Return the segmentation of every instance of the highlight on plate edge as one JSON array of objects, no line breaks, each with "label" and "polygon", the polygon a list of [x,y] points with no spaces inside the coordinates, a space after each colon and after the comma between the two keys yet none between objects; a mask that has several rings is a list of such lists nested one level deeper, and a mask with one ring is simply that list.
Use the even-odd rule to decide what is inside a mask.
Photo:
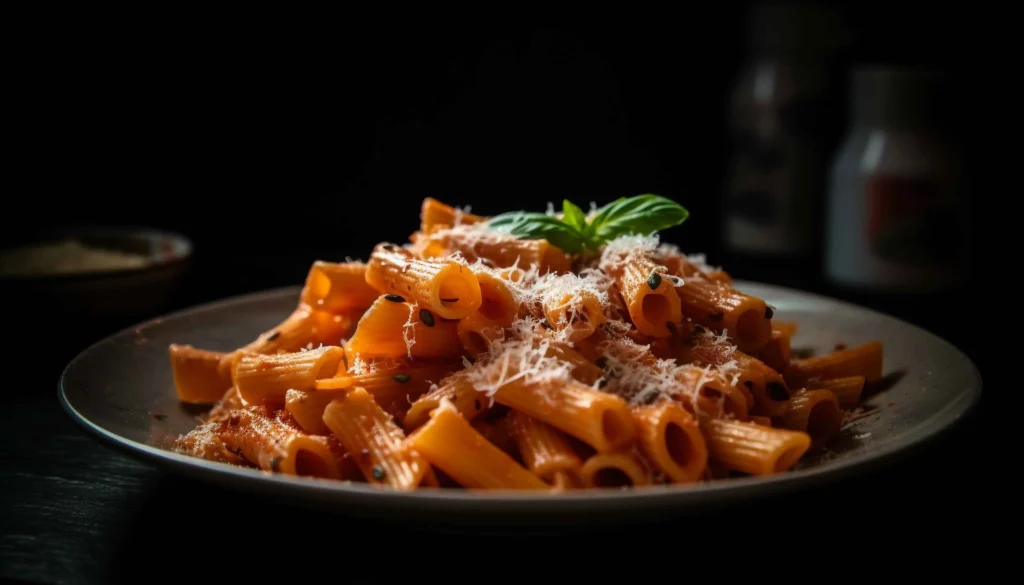
[{"label": "highlight on plate edge", "polygon": [[702,482],[785,472],[838,434],[845,412],[858,408],[865,385],[882,378],[883,346],[879,340],[812,358],[795,359],[789,349],[798,324],[776,320],[770,304],[734,288],[729,274],[660,240],[657,232],[685,222],[689,213],[675,202],[654,194],[619,199],[589,213],[565,200],[562,212],[510,212],[487,219],[428,198],[422,204],[419,227],[404,244],[380,242],[365,261],[313,261],[294,311],[277,326],[228,353],[172,343],[169,350],[176,392],[182,402],[213,405],[195,429],[177,438],[172,449],[191,456],[279,473],[369,484],[399,490],[438,489],[563,491]]}]

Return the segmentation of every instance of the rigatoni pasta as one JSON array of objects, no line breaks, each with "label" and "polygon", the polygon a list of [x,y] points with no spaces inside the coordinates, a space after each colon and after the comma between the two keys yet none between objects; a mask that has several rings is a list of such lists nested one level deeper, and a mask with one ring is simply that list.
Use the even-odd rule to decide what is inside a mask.
[{"label": "rigatoni pasta", "polygon": [[652,475],[651,470],[635,451],[619,451],[606,453],[597,453],[588,458],[581,469],[581,475],[586,488],[609,488],[642,487],[652,483]]},{"label": "rigatoni pasta", "polygon": [[388,414],[381,409],[364,389],[358,387],[334,398],[324,411],[323,420],[326,425],[353,457],[367,481],[403,490],[415,489],[432,473],[428,463],[419,452],[405,442],[405,435]]},{"label": "rigatoni pasta", "polygon": [[313,350],[282,353],[269,355],[257,354],[241,354],[233,367],[232,377],[240,395],[246,403],[260,405],[283,404],[287,390],[291,389],[304,390],[313,390],[317,379],[329,377],[336,373],[344,353],[341,347],[333,346],[324,346]]},{"label": "rigatoni pasta", "polygon": [[578,486],[581,482],[582,459],[565,436],[555,428],[519,411],[512,411],[508,416],[508,425],[524,464],[532,473],[553,486],[562,487]]},{"label": "rigatoni pasta", "polygon": [[546,490],[550,488],[536,475],[527,470],[500,449],[488,441],[479,433],[455,410],[442,405],[431,417],[428,423],[414,433],[409,442],[410,447],[424,454],[427,460],[465,487],[471,489],[519,489]]},{"label": "rigatoni pasta", "polygon": [[382,293],[405,296],[443,318],[456,319],[464,317],[474,312],[481,306],[482,300],[479,282],[472,270],[463,264],[453,260],[416,258],[410,251],[391,244],[380,244],[373,251],[366,274],[366,282]]},{"label": "rigatoni pasta", "polygon": [[[845,413],[861,406],[866,388],[883,377],[882,343],[871,341],[822,356],[794,359],[797,322],[778,320],[770,303],[737,289],[730,274],[659,240],[655,234],[625,230],[622,224],[649,208],[671,218],[672,204],[643,197],[618,201],[587,214],[567,203],[561,213],[488,217],[471,214],[428,197],[421,208],[420,224],[406,244],[380,243],[366,261],[313,261],[293,310],[274,327],[234,347],[211,350],[178,343],[168,347],[174,387],[181,402],[213,405],[197,428],[177,439],[176,450],[200,458],[290,475],[365,483],[384,489],[532,490],[553,493],[726,481],[735,475],[767,475],[791,471],[806,454],[821,452],[841,431]],[[539,226],[568,221],[574,231],[552,232],[554,242],[515,228],[531,220]]]},{"label": "rigatoni pasta", "polygon": [[213,404],[222,398],[226,389],[232,386],[231,377],[218,367],[226,353],[201,350],[188,345],[172,344],[169,348],[171,366],[174,383],[179,399],[183,402],[195,404]]},{"label": "rigatoni pasta", "polygon": [[367,264],[359,262],[334,263],[316,260],[308,273],[307,279],[300,295],[301,302],[310,307],[333,314],[366,310],[377,298],[380,293],[366,282]]}]

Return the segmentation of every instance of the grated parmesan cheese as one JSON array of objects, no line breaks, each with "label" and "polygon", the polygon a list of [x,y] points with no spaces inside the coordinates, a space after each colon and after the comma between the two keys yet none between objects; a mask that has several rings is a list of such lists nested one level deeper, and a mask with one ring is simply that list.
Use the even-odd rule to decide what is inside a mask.
[{"label": "grated parmesan cheese", "polygon": [[411,350],[415,343],[415,329],[413,320],[415,315],[415,307],[412,303],[407,303],[409,310],[409,316],[407,320],[404,324],[402,333],[403,339],[407,348],[407,355],[410,360],[413,358]]},{"label": "grated parmesan cheese", "polygon": [[352,361],[348,369],[348,373],[352,375],[363,375],[372,373],[371,364],[357,354]]},{"label": "grated parmesan cheese", "polygon": [[606,244],[602,251],[598,265],[600,269],[607,273],[617,272],[623,266],[634,261],[651,259],[659,245],[659,238],[657,234],[645,235],[636,234],[619,236]]},{"label": "grated parmesan cheese", "polygon": [[522,340],[518,339],[496,340],[492,343],[489,351],[478,357],[477,363],[466,368],[465,375],[477,390],[491,397],[504,386],[514,381],[521,380],[528,384],[567,383],[571,381],[571,371],[573,366],[547,355],[551,342],[548,338]]}]

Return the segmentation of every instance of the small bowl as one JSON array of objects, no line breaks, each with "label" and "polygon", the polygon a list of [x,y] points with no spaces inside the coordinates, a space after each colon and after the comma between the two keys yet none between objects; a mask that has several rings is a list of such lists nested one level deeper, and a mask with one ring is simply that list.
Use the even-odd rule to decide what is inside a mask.
[{"label": "small bowl", "polygon": [[192,242],[183,235],[144,228],[77,227],[54,230],[19,242],[0,251],[0,285],[6,294],[12,294],[20,306],[45,309],[63,316],[101,317],[114,316],[143,316],[163,309],[175,293],[192,255]]}]

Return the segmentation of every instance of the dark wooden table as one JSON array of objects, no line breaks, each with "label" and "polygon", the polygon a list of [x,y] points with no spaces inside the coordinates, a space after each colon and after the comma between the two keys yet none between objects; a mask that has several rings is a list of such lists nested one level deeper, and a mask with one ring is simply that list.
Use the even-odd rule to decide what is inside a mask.
[{"label": "dark wooden table", "polygon": [[[306,579],[307,572],[323,573],[340,582],[410,582],[444,566],[446,580],[479,581],[480,573],[456,568],[483,563],[499,576],[526,575],[516,561],[546,555],[557,559],[568,543],[586,544],[591,555],[626,548],[635,560],[663,549],[676,556],[708,555],[741,560],[752,554],[782,552],[793,565],[779,574],[799,572],[799,555],[824,555],[837,567],[853,563],[858,556],[877,555],[898,560],[908,554],[908,543],[932,542],[935,555],[980,532],[989,493],[987,484],[999,470],[988,468],[979,455],[987,452],[982,435],[985,401],[951,431],[886,468],[838,483],[716,510],[695,517],[643,526],[611,526],[578,530],[573,527],[535,526],[532,531],[419,525],[350,518],[339,512],[301,508],[275,498],[242,493],[169,473],[110,449],[87,435],[62,411],[57,399],[57,379],[64,365],[84,346],[123,325],[116,320],[80,321],[43,336],[30,337],[31,347],[5,364],[4,389],[3,424],[7,444],[0,468],[0,577],[46,583],[140,583],[157,577],[185,582],[222,573],[239,582],[284,567],[294,567],[293,580]],[[257,282],[196,286],[178,301],[179,306],[254,288],[294,283],[292,273]],[[572,568],[574,578],[605,575],[609,565],[591,561]],[[644,576],[678,570],[678,564],[644,566]],[[929,309],[907,310],[918,323]],[[22,318],[22,326],[31,329],[32,315]],[[961,346],[974,350],[965,333]],[[946,537],[950,527],[956,527],[957,538]],[[961,556],[949,561],[969,562]],[[941,329],[941,319],[930,323]]]}]

